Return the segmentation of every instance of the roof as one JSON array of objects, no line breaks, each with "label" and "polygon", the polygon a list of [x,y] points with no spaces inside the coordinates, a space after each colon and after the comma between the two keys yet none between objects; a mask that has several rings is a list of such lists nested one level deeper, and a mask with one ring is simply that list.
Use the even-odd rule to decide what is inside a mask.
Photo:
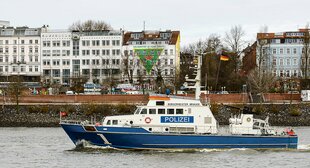
[{"label": "roof", "polygon": [[[126,32],[123,37],[123,45],[129,45],[128,41],[169,41],[170,46],[171,45],[175,45],[177,42],[180,35],[180,31],[173,31],[169,30],[165,31],[153,31],[147,30],[149,31],[133,32]],[[132,34],[136,34],[136,36],[137,37],[133,38]]]}]

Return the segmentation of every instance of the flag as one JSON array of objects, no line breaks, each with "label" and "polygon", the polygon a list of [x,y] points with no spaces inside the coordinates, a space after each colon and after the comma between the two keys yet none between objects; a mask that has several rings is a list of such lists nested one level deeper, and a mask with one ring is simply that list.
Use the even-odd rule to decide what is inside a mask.
[{"label": "flag", "polygon": [[65,112],[60,112],[60,116],[62,117],[66,117],[67,115],[67,113]]},{"label": "flag", "polygon": [[220,58],[221,61],[228,61],[229,59],[229,57],[224,55],[221,55]]},{"label": "flag", "polygon": [[134,51],[139,57],[140,61],[141,61],[145,68],[147,73],[150,74],[150,73],[153,68],[153,67],[159,59],[160,54],[161,56],[161,50],[162,52],[163,48],[135,48]]}]

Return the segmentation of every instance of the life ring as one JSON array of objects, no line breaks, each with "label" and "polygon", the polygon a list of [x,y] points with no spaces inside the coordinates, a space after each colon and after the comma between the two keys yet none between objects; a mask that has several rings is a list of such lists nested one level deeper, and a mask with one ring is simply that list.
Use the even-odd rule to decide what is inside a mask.
[{"label": "life ring", "polygon": [[145,123],[149,124],[151,122],[151,118],[150,117],[146,117],[145,119]]},{"label": "life ring", "polygon": [[250,116],[249,118],[248,116],[247,121],[250,122],[251,120]]}]

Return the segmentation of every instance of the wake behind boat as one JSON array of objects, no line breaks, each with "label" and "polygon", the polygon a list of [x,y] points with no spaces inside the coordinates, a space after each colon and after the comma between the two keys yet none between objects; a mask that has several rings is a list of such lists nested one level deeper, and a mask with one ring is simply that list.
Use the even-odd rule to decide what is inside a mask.
[{"label": "wake behind boat", "polygon": [[198,60],[197,74],[196,78],[192,81],[196,82],[195,86],[196,92],[195,98],[179,97],[176,96],[162,95],[149,96],[149,101],[146,106],[138,106],[133,115],[105,116],[101,123],[91,123],[86,121],[80,122],[61,119],[60,124],[75,145],[82,141],[88,141],[90,144],[100,146],[107,146],[124,149],[189,149],[212,148],[297,148],[298,137],[292,130],[282,131],[276,131],[269,126],[268,119],[263,120],[254,118],[252,113],[244,108],[239,115],[235,115],[229,119],[229,129],[227,134],[219,132],[218,124],[210,109],[210,104],[204,105],[200,102],[199,96],[200,90],[200,64]]}]

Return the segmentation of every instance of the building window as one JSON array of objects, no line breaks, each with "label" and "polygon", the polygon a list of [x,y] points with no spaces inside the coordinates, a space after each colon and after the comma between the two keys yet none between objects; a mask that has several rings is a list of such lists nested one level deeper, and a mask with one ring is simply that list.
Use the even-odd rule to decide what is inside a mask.
[{"label": "building window", "polygon": [[21,66],[20,68],[20,72],[25,72],[25,66]]},{"label": "building window", "polygon": [[277,64],[277,62],[275,58],[273,60],[273,66],[276,66]]},{"label": "building window", "polygon": [[271,50],[273,51],[273,54],[276,54],[276,49]]},{"label": "building window", "polygon": [[33,53],[33,48],[31,47],[29,47],[29,53]]},{"label": "building window", "polygon": [[20,56],[20,60],[23,64],[25,61],[25,56]]},{"label": "building window", "polygon": [[287,54],[290,54],[290,50],[291,49],[287,48]]},{"label": "building window", "polygon": [[51,45],[50,41],[43,41],[43,47],[50,47]]},{"label": "building window", "polygon": [[293,48],[293,54],[297,54],[297,49],[295,48]]},{"label": "building window", "polygon": [[280,64],[282,67],[283,63],[283,59],[280,59]]},{"label": "building window", "polygon": [[60,47],[60,41],[53,41],[52,43],[53,47]]},{"label": "building window", "polygon": [[65,47],[69,47],[70,45],[70,41],[66,40],[67,41],[62,41],[62,45]]},{"label": "building window", "polygon": [[287,65],[290,65],[290,59],[287,59],[286,63],[287,61]]}]

